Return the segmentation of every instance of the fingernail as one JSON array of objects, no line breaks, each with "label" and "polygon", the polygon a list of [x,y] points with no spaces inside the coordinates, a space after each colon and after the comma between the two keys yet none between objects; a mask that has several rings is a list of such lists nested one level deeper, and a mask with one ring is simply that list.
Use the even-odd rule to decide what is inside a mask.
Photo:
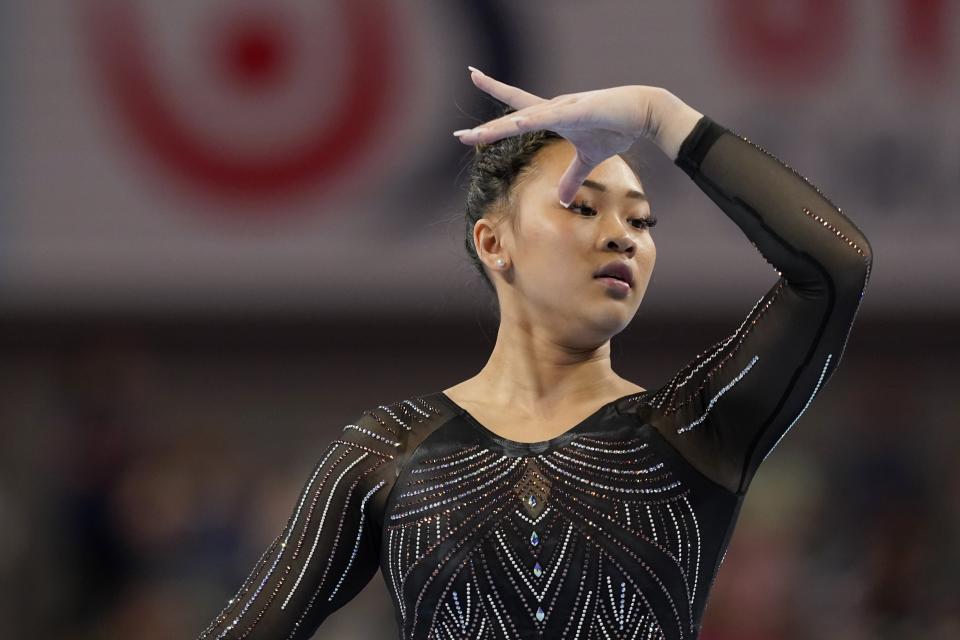
[{"label": "fingernail", "polygon": [[453,135],[457,136],[468,132],[472,130],[469,129],[461,129],[453,132]]},{"label": "fingernail", "polygon": [[476,68],[468,65],[468,67],[467,67],[471,72],[474,71],[475,71],[481,75],[485,75],[483,72]]},{"label": "fingernail", "polygon": [[567,202],[564,202],[561,198],[560,201],[561,205],[566,208],[571,204],[572,200]]}]

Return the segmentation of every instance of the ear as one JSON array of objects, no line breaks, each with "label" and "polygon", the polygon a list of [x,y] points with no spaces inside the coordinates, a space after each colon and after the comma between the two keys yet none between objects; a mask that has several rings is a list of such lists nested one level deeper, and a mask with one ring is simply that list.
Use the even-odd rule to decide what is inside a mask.
[{"label": "ear", "polygon": [[485,217],[478,219],[474,226],[473,235],[474,244],[477,249],[478,257],[485,263],[494,261],[497,256],[503,255],[503,247],[500,236],[502,232],[501,225],[496,225],[488,218]]}]

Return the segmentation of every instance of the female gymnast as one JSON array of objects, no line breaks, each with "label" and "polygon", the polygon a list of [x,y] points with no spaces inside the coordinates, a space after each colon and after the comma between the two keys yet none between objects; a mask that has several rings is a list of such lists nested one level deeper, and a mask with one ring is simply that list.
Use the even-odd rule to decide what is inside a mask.
[{"label": "female gymnast", "polygon": [[[635,84],[544,99],[470,69],[474,85],[506,105],[503,114],[475,129],[454,133],[475,151],[466,205],[468,254],[496,295],[501,322],[490,361],[475,376],[452,387],[363,410],[321,454],[284,527],[200,638],[292,639],[310,637],[328,615],[354,598],[380,568],[392,600],[401,639],[557,638],[697,638],[710,590],[730,540],[746,492],[759,465],[793,426],[836,370],[869,278],[873,251],[860,229],[802,176],[768,152],[695,110],[663,88]],[[610,365],[610,340],[634,318],[655,263],[651,208],[638,178],[619,155],[641,137],[650,140],[729,216],[779,276],[731,332],[650,391],[616,375]]]}]

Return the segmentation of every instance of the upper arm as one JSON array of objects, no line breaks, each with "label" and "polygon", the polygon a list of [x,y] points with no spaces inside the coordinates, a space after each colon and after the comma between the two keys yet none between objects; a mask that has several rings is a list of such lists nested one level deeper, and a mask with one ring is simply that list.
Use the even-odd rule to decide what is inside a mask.
[{"label": "upper arm", "polygon": [[652,421],[663,436],[703,473],[732,492],[744,492],[761,462],[800,417],[837,368],[863,292],[850,285],[827,280],[818,296],[791,286],[781,277],[756,303],[736,330],[691,360],[651,396]]}]

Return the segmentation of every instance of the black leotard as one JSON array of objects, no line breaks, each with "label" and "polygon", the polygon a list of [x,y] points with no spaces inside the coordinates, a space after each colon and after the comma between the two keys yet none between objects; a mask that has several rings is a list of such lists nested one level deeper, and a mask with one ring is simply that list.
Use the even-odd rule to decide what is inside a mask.
[{"label": "black leotard", "polygon": [[295,503],[285,528],[256,563],[245,582],[200,638],[309,638],[328,615],[352,599],[380,569],[392,598],[400,638],[696,638],[712,583],[722,561],[746,491],[759,465],[801,416],[839,364],[871,270],[872,249],[861,231],[807,180],[761,148],[703,116],[685,140],[675,162],[739,227],[780,276],[729,336],[703,351],[660,387],[611,401],[559,437],[536,443],[519,443],[496,436],[440,391],[405,399],[362,412],[323,452]]}]

